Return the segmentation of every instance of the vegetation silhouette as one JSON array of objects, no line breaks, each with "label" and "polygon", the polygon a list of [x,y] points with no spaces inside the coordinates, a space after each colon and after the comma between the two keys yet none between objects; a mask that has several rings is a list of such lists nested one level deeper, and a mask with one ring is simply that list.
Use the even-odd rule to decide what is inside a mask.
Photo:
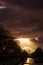
[{"label": "vegetation silhouette", "polygon": [[25,65],[23,64],[27,62],[26,61],[29,56],[29,54],[24,50],[21,56],[21,60],[19,61],[23,61],[21,63],[21,65]]},{"label": "vegetation silhouette", "polygon": [[11,35],[8,30],[4,29],[4,27],[0,27],[0,65],[2,65],[4,62],[4,65],[6,65],[7,62],[7,65],[19,65],[21,63],[23,65],[26,60],[28,56],[28,53],[26,51],[22,51],[19,45],[17,45],[17,43]]},{"label": "vegetation silhouette", "polygon": [[[19,46],[19,44],[18,46],[16,41],[14,41],[14,39],[11,35],[8,30],[7,30],[2,27],[0,27],[0,50],[1,54],[0,52],[1,55],[6,54],[11,54],[11,52],[15,51],[15,49],[17,53],[20,52],[21,52],[21,50]],[[9,51],[10,53],[8,53]]]},{"label": "vegetation silhouette", "polygon": [[43,63],[43,50],[39,47],[35,50],[36,51],[32,53],[31,56],[33,59],[34,57],[34,62],[37,63]]}]

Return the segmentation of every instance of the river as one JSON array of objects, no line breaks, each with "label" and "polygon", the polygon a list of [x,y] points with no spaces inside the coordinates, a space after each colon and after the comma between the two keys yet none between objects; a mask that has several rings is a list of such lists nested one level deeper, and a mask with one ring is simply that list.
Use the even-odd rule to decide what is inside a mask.
[{"label": "river", "polygon": [[35,59],[30,58],[27,58],[27,60],[25,64],[23,65],[29,65],[33,64],[34,60]]},{"label": "river", "polygon": [[25,64],[23,65],[43,65],[43,63],[34,63],[34,59],[30,58],[27,58],[27,60]]}]

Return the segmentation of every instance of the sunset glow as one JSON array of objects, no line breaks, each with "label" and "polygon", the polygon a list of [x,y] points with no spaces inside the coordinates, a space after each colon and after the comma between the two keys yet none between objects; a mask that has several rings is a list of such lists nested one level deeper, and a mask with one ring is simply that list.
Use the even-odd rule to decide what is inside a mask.
[{"label": "sunset glow", "polygon": [[19,39],[15,39],[17,40],[21,43],[25,43],[25,44],[30,42],[31,41],[27,38],[17,38]]},{"label": "sunset glow", "polygon": [[32,42],[30,38],[17,38],[16,41],[20,42],[18,43],[22,49],[22,50],[26,50],[26,51],[31,53],[32,52],[34,51],[34,46],[35,46],[33,42]]}]

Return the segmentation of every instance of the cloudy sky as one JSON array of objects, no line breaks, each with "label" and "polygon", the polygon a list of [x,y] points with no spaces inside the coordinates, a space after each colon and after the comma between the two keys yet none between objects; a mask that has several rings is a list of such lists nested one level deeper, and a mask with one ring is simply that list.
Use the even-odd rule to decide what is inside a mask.
[{"label": "cloudy sky", "polygon": [[[37,37],[39,40],[38,42],[42,45],[43,45],[43,0],[0,0],[0,24],[4,25],[4,27],[5,27],[11,32],[14,37],[22,37],[35,38]],[[36,40],[32,40],[35,41],[36,43]]]}]

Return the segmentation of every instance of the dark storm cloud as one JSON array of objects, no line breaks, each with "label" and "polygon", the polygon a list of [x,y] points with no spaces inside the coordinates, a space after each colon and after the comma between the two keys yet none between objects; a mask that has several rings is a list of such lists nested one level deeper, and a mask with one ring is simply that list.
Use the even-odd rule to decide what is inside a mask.
[{"label": "dark storm cloud", "polygon": [[37,28],[33,30],[33,31],[37,33],[38,32],[42,32],[43,34],[43,24],[42,24],[38,26],[37,27]]},{"label": "dark storm cloud", "polygon": [[29,6],[35,7],[33,6],[38,7],[43,7],[43,0],[3,0],[8,2],[6,3],[14,4],[12,5],[17,4],[22,6],[31,7]]},{"label": "dark storm cloud", "polygon": [[[17,36],[24,36],[22,35],[29,37],[27,36],[32,37],[37,36],[35,37],[43,35],[42,33],[43,31],[43,7],[42,9],[40,8],[31,8],[31,7],[27,9],[24,7],[19,6],[21,5],[14,5],[4,2],[4,6],[2,3],[2,0],[1,3],[4,7],[5,4],[6,8],[2,9],[0,9],[0,23],[1,23],[11,31],[12,33],[13,34]],[[34,2],[36,1],[32,1],[32,3]],[[10,0],[9,2],[11,2]],[[12,2],[13,4],[13,1]],[[23,2],[23,1],[22,0],[22,2]],[[26,3],[26,2],[25,1],[25,3]],[[30,3],[31,3],[31,2],[30,1]],[[24,6],[25,6],[25,5],[24,4]]]},{"label": "dark storm cloud", "polygon": [[39,41],[43,43],[43,36],[41,36],[40,38],[39,36]]},{"label": "dark storm cloud", "polygon": [[[13,3],[13,1],[8,1],[9,3],[8,3],[5,1],[6,2],[0,1],[0,7],[2,6],[2,7],[5,6],[6,8],[3,8],[2,9],[0,8],[0,24],[4,25],[4,27],[6,27],[12,33],[13,36],[15,36],[15,37],[29,37],[33,39],[31,41],[37,44],[37,45],[40,45],[43,48],[43,8],[40,8],[40,6],[38,6],[40,3],[37,5],[38,7],[35,8],[35,7],[33,6],[33,9],[32,6],[30,6],[31,4],[30,5],[28,5],[29,8],[25,8],[25,4],[26,4],[26,7],[27,7],[26,1],[25,4],[22,5],[22,4],[21,5],[19,4],[20,2],[18,3],[17,1],[16,5],[11,4]],[[35,38],[37,38],[37,36],[39,41],[36,40]],[[41,2],[42,0],[40,1]],[[23,1],[22,1],[23,4]],[[43,5],[40,5],[43,6]],[[9,3],[11,3],[9,4]],[[32,4],[32,5],[34,5]],[[35,2],[35,1],[34,1]],[[11,2],[12,2],[12,3]],[[43,2],[42,2],[43,3]],[[4,3],[4,4],[3,3]],[[17,3],[18,3],[18,4]],[[19,4],[19,5],[18,5]],[[24,7],[23,6],[24,6]]]},{"label": "dark storm cloud", "polygon": [[43,36],[41,36],[37,39],[39,39],[39,43],[43,50]]}]

